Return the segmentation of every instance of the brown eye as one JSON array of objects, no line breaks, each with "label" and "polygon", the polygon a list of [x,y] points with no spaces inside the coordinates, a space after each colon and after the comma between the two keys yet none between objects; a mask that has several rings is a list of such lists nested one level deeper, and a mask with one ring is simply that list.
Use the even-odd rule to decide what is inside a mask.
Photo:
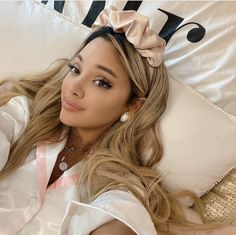
[{"label": "brown eye", "polygon": [[80,73],[80,70],[78,68],[71,64],[68,64],[68,68],[69,67],[71,72],[77,75],[81,74]]},{"label": "brown eye", "polygon": [[103,79],[97,79],[94,81],[96,85],[103,88],[108,89],[112,88],[112,85],[110,83]]}]

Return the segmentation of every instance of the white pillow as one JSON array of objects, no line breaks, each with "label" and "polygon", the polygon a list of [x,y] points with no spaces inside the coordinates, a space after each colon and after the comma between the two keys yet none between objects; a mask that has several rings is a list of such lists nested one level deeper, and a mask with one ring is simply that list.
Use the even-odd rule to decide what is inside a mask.
[{"label": "white pillow", "polygon": [[[202,97],[196,92],[171,76],[170,83],[170,95],[168,106],[161,123],[161,132],[165,152],[159,168],[165,175],[164,184],[171,191],[186,189],[193,190],[199,195],[210,189],[229,169],[235,166],[236,153],[235,142],[235,118],[213,105]],[[159,33],[168,20],[167,15],[159,10],[158,8],[179,16],[174,19],[184,18],[182,25],[191,21],[199,23],[205,27],[206,33],[203,39],[195,43],[190,42],[185,38],[189,30],[194,28],[192,24],[177,31],[168,42],[165,55],[168,68],[182,80],[192,85],[197,89],[201,87],[211,92],[204,95],[220,106],[219,104],[231,105],[230,112],[234,113],[236,106],[233,105],[236,97],[234,64],[235,58],[235,16],[235,2],[207,2],[139,1],[116,1],[110,0],[105,2],[105,7],[113,4],[121,9],[128,6],[137,7],[139,12],[149,17],[151,27]],[[42,71],[53,61],[58,58],[65,57],[70,58],[76,51],[81,43],[91,31],[84,22],[94,3],[102,5],[104,1],[77,1],[55,2],[51,0],[44,4],[39,1],[0,1],[0,77],[14,76],[16,80],[19,75]],[[222,49],[218,52],[217,48],[222,48],[223,44],[225,48],[230,47],[226,54],[221,54]],[[229,26],[222,32],[225,21]],[[53,10],[54,6],[59,12],[61,8],[62,14]],[[195,31],[194,35],[201,35],[200,31]],[[167,34],[171,32],[171,28],[168,27]],[[97,7],[91,16],[95,16]],[[219,100],[215,99],[215,93]]]},{"label": "white pillow", "polygon": [[13,77],[17,79],[20,75],[38,72],[40,72],[45,69],[55,60],[59,58],[69,58],[73,55],[90,32],[90,30],[84,26],[76,23],[62,15],[58,15],[56,11],[45,8],[44,4],[40,5],[35,1],[0,1],[0,69],[0,79],[7,77]]},{"label": "white pillow", "polygon": [[182,81],[172,74],[170,74],[170,93],[168,100],[167,108],[161,119],[160,126],[160,135],[163,143],[164,151],[164,155],[157,167],[163,174],[163,184],[167,190],[173,192],[181,190],[189,190],[194,191],[197,195],[201,196],[209,190],[228,172],[236,166],[236,117],[228,114],[221,109],[214,105],[205,98],[197,93],[194,89],[182,83]]}]

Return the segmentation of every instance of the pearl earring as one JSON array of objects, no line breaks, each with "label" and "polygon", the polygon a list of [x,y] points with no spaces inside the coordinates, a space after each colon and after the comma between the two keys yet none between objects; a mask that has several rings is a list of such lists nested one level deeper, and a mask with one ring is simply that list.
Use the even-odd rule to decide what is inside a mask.
[{"label": "pearl earring", "polygon": [[124,123],[125,122],[129,119],[129,112],[125,112],[121,115],[120,120],[120,121]]}]

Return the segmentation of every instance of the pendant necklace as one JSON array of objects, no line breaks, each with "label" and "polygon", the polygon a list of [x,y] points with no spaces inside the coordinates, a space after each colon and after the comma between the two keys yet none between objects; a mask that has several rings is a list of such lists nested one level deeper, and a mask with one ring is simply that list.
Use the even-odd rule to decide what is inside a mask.
[{"label": "pendant necklace", "polygon": [[59,164],[59,169],[62,171],[64,171],[68,169],[68,164],[64,161],[65,157],[66,156],[63,156],[60,163]]},{"label": "pendant necklace", "polygon": [[[69,168],[69,164],[66,158],[67,158],[66,153],[64,153],[64,155],[61,159],[59,165],[59,169],[64,172],[65,171]],[[87,152],[86,150],[82,149],[77,149],[74,147],[73,146],[69,147],[65,146],[65,151],[69,153],[70,155],[74,155],[76,151],[77,152],[83,153]]]},{"label": "pendant necklace", "polygon": [[[66,153],[65,154],[61,159],[59,165],[59,169],[62,171],[66,171],[68,169],[69,165],[66,158]],[[75,154],[72,152],[77,150],[77,152],[81,151],[82,150],[76,149],[73,147],[69,147],[65,146],[65,149],[66,151],[67,152],[71,155]]]}]

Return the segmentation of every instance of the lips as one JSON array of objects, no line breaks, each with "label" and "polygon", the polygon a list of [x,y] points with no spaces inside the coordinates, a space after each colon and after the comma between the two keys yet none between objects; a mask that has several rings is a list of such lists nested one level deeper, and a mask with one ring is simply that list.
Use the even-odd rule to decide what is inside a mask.
[{"label": "lips", "polygon": [[64,97],[62,100],[62,107],[65,109],[73,112],[80,111],[84,110],[85,109],[81,107],[75,103],[68,99]]}]

